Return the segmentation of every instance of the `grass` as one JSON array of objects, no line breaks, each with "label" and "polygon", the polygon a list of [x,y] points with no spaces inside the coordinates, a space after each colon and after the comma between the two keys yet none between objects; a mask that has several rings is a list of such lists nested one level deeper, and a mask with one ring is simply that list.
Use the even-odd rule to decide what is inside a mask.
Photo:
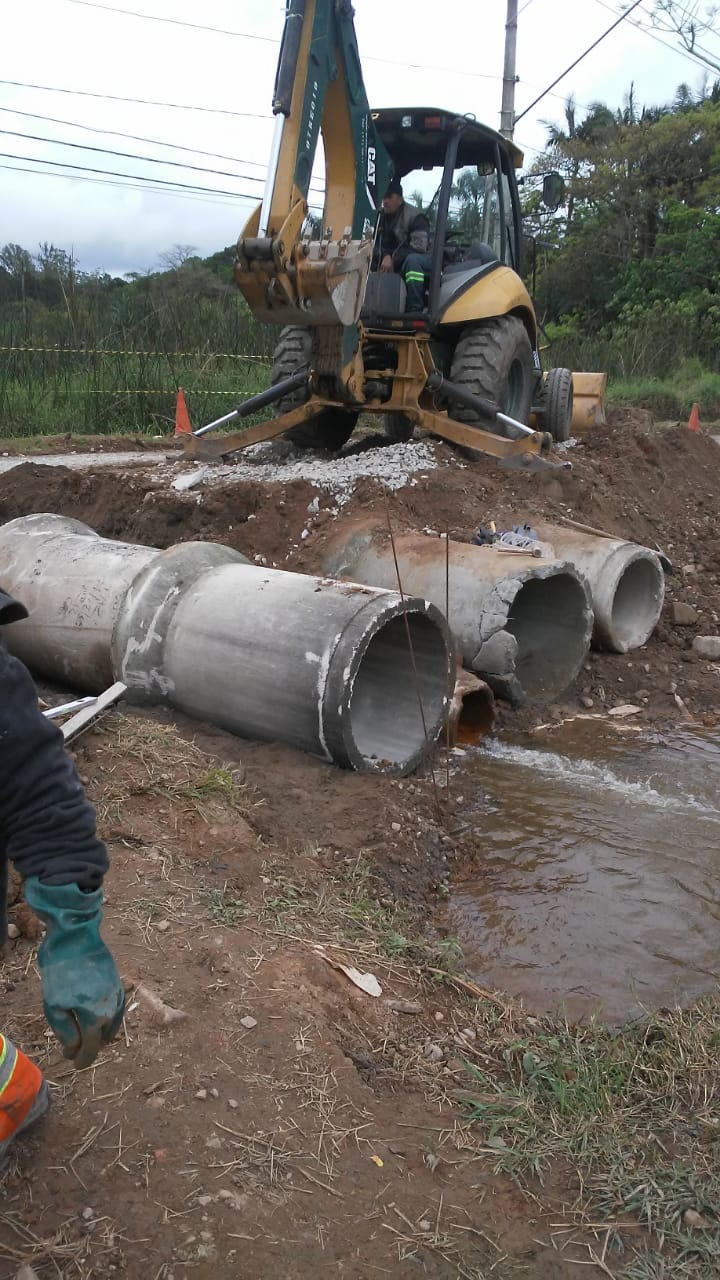
[{"label": "grass", "polygon": [[[462,952],[456,940],[451,938],[429,941],[419,934],[411,912],[401,904],[379,899],[382,889],[376,873],[369,861],[360,854],[333,873],[319,866],[301,875],[285,867],[282,862],[266,863],[266,881],[260,913],[279,933],[311,939],[319,943],[339,943],[355,950],[364,949],[386,959],[400,959],[428,973],[433,969],[439,978],[455,973],[462,962]],[[308,849],[305,860],[317,857],[316,851]]]},{"label": "grass", "polygon": [[627,1280],[658,1280],[662,1277],[706,1279],[720,1275],[720,1081],[717,1070],[720,1024],[717,1002],[709,999],[688,1010],[666,1011],[617,1030],[595,1022],[585,1026],[529,1018],[515,1009],[499,1013],[495,1006],[478,1004],[477,1013],[483,1019],[482,1061],[467,1062],[468,1087],[459,1095],[468,1123],[456,1138],[459,1148],[489,1152],[497,1171],[508,1174],[526,1189],[563,1167],[572,1185],[572,1212],[579,1226],[597,1222],[607,1234],[608,1255],[623,1263]]},{"label": "grass", "polygon": [[52,356],[13,375],[0,375],[0,442],[47,434],[151,435],[168,433],[173,429],[177,387],[183,387],[192,424],[197,427],[229,411],[243,400],[268,387],[270,369],[266,363],[217,357],[131,359],[108,353],[87,364],[79,356],[74,363],[54,363]]},{"label": "grass", "polygon": [[651,377],[616,380],[610,382],[608,388],[608,401],[612,404],[628,404],[647,409],[657,418],[686,420],[694,402],[698,403],[701,418],[715,420],[720,419],[720,374],[704,370],[693,362],[688,362],[673,374],[661,379]]},{"label": "grass", "polygon": [[[104,784],[93,796],[101,822],[117,820],[125,802],[132,797],[147,796],[191,807],[207,823],[215,818],[214,808],[219,806],[222,816],[231,811],[246,815],[260,802],[253,789],[245,785],[243,773],[228,765],[216,766],[195,743],[182,737],[173,725],[164,725],[151,720],[134,716],[115,715],[103,727],[103,737],[93,751],[102,769],[105,759],[110,761]],[[124,760],[131,762],[129,767],[121,767]]]}]

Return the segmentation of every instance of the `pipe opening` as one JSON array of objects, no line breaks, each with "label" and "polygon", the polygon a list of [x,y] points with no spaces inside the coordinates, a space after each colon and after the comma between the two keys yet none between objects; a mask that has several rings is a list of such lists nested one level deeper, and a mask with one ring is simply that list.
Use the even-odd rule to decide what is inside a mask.
[{"label": "pipe opening", "polygon": [[[437,730],[437,709],[443,706],[447,692],[447,660],[445,636],[435,621],[421,614],[409,612],[393,618],[372,636],[362,656],[353,687],[349,708],[350,729],[356,749],[367,762],[385,762],[398,768],[411,768],[426,751],[426,741],[419,704],[421,699],[428,734],[433,738]],[[408,627],[414,657],[415,671],[408,645]]]},{"label": "pipe opening", "polygon": [[661,570],[654,559],[640,556],[628,565],[618,580],[612,604],[611,620],[612,638],[620,653],[640,646],[647,641],[659,619],[664,595],[664,582]]},{"label": "pipe opening", "polygon": [[587,649],[587,597],[581,581],[567,573],[559,573],[543,578],[531,578],[522,585],[513,601],[506,629],[516,640],[518,648],[515,664],[516,677],[529,699],[551,697],[563,691],[575,677],[585,657]]},{"label": "pipe opening", "polygon": [[456,740],[459,745],[476,745],[492,731],[495,718],[495,704],[492,692],[488,685],[468,693],[463,696],[459,719],[457,725]]}]

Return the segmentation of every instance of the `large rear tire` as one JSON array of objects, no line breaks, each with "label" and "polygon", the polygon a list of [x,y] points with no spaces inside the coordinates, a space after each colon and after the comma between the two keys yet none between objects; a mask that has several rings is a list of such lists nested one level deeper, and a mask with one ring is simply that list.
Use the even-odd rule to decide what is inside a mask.
[{"label": "large rear tire", "polygon": [[[469,327],[462,332],[455,349],[449,378],[476,395],[492,402],[503,412],[527,425],[536,379],[531,342],[523,323],[517,316],[501,316]],[[514,438],[513,429],[499,423],[491,424],[470,408],[453,403],[449,409],[453,418],[509,438]]]},{"label": "large rear tire", "polygon": [[[351,436],[358,419],[358,413],[327,408],[302,424],[287,431],[284,436],[300,449],[317,449],[335,452],[342,448]],[[309,330],[299,326],[289,326],[282,329],[274,355],[272,374],[272,385],[290,377],[311,361],[312,336]],[[277,402],[274,408],[276,416],[298,407],[307,401],[307,392],[302,388]]]}]

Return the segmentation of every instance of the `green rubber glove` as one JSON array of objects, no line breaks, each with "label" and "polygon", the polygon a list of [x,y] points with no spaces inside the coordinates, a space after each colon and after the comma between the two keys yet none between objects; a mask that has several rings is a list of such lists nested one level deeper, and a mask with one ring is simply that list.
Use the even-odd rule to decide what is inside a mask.
[{"label": "green rubber glove", "polygon": [[89,1066],[95,1059],[102,1045],[112,1040],[121,1026],[124,1010],[125,994],[113,957],[100,936],[102,889],[85,894],[77,884],[49,885],[32,876],[25,884],[25,897],[28,904],[46,926],[47,933],[39,948],[38,959],[42,979],[44,1011],[47,1021],[63,1047],[64,1056],[73,1060],[75,1067],[79,1069]]}]

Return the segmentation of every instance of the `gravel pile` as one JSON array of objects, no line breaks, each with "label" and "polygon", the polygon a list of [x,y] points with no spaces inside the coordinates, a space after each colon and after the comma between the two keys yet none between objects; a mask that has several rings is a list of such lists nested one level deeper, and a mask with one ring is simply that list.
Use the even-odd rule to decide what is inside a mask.
[{"label": "gravel pile", "polygon": [[358,480],[367,477],[379,478],[390,490],[400,489],[410,482],[414,474],[435,469],[439,464],[432,444],[425,440],[369,449],[361,453],[328,458],[313,452],[294,453],[284,457],[276,445],[270,442],[250,447],[242,456],[242,460],[233,465],[201,465],[177,477],[172,486],[177,491],[232,481],[286,482],[304,480],[332,493],[340,506],[349,499]]}]

